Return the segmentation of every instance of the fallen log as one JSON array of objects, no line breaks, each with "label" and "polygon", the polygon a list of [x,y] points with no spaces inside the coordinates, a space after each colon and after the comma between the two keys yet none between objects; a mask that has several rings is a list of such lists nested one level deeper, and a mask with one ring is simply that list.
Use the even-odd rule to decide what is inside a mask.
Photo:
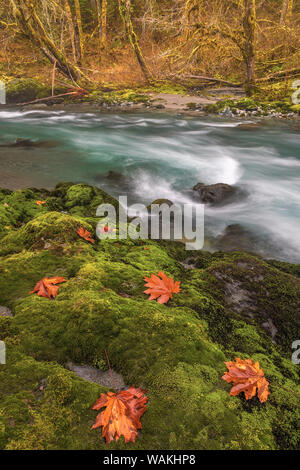
[{"label": "fallen log", "polygon": [[259,83],[270,81],[283,80],[281,79],[289,78],[293,77],[300,76],[300,68],[294,68],[296,69],[291,69],[283,71],[277,72],[273,74],[266,77],[260,78],[255,81]]},{"label": "fallen log", "polygon": [[217,83],[226,84],[227,86],[234,87],[241,87],[244,85],[241,83],[233,83],[222,79],[218,79],[213,77],[202,76],[194,75],[185,75],[185,76],[181,78],[189,78],[212,82]]}]

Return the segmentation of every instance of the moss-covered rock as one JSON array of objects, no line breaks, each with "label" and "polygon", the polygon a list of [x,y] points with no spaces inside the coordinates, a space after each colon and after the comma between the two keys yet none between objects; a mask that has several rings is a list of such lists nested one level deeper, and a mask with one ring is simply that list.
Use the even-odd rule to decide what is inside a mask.
[{"label": "moss-covered rock", "polygon": [[[125,444],[123,439],[110,445],[112,449],[298,449],[300,444],[299,368],[291,362],[291,346],[299,331],[299,308],[300,282],[292,265],[271,263],[243,253],[189,254],[188,264],[183,243],[143,240],[99,240],[93,245],[77,236],[76,230],[80,224],[95,236],[96,223],[95,209],[101,202],[111,202],[117,207],[115,200],[99,189],[80,184],[62,183],[50,193],[42,190],[0,191],[0,208],[6,200],[10,211],[3,216],[12,228],[2,235],[0,257],[0,304],[11,309],[14,317],[0,317],[0,338],[7,346],[7,364],[0,366],[0,449],[102,449],[107,448],[99,433],[90,429],[96,414],[90,408],[100,392],[108,390],[80,378],[65,368],[68,361],[80,364],[103,364],[106,348],[113,368],[124,376],[125,384],[146,387],[149,398],[148,409],[142,419],[143,428],[135,444]],[[224,362],[236,357],[251,358],[259,361],[270,383],[271,398],[263,405],[255,398],[248,402],[241,396],[232,398],[229,394],[230,386],[221,379],[225,367]],[[182,290],[166,305],[150,302],[144,292],[144,277],[161,270],[180,282]],[[29,293],[41,277],[64,276],[68,281],[60,285],[58,296],[53,301]],[[42,206],[37,206],[35,200],[43,197],[47,202]],[[189,263],[195,269],[185,269]]]},{"label": "moss-covered rock", "polygon": [[36,99],[46,97],[51,95],[51,91],[49,87],[48,87],[36,80],[31,78],[26,78],[22,79],[15,79],[8,82],[6,86],[6,95],[8,104],[23,103],[32,101]]}]

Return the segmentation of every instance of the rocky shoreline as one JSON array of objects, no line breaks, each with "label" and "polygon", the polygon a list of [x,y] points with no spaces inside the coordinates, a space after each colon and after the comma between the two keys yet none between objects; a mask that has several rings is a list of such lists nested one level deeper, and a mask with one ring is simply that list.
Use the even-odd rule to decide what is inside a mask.
[{"label": "rocky shoreline", "polygon": [[[105,88],[88,92],[84,96],[72,97],[52,97],[50,88],[33,79],[16,79],[9,82],[6,87],[7,105],[0,105],[0,110],[48,110],[72,112],[139,113],[173,113],[190,116],[204,116],[211,115],[233,119],[278,119],[299,120],[300,112],[300,105],[293,104],[290,97],[280,101],[263,102],[247,97],[241,88],[210,88],[203,93],[199,92],[190,92],[182,87],[166,84],[157,88],[147,89],[129,89]],[[54,93],[59,96],[68,90],[64,88],[60,88]],[[26,103],[23,107],[20,103]]]}]

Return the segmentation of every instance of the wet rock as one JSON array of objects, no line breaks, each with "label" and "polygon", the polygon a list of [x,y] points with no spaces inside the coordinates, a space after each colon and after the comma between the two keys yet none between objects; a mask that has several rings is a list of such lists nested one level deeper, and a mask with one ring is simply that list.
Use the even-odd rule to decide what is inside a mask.
[{"label": "wet rock", "polygon": [[69,361],[66,365],[67,368],[75,373],[75,374],[83,379],[93,383],[96,383],[108,388],[116,388],[118,391],[126,387],[126,385],[122,376],[122,375],[112,370],[110,371],[108,370],[103,372],[96,368],[88,365],[77,365]]},{"label": "wet rock", "polygon": [[151,209],[151,206],[154,205],[160,205],[165,204],[169,206],[170,207],[174,204],[173,202],[167,199],[163,199],[164,198],[160,199],[157,199],[152,202],[146,207],[149,209]]},{"label": "wet rock", "polygon": [[258,122],[260,123],[243,123],[239,124],[238,129],[247,130],[255,130],[261,127],[262,123]]},{"label": "wet rock", "polygon": [[272,338],[273,343],[276,344],[275,337],[278,331],[273,322],[271,318],[268,318],[267,321],[262,324],[262,327],[269,333]]},{"label": "wet rock", "polygon": [[14,79],[8,82],[6,86],[6,90],[7,104],[12,104],[29,102],[41,97],[50,95],[50,91],[47,86],[34,79],[28,78],[22,78],[18,79]]},{"label": "wet rock", "polygon": [[100,187],[111,191],[113,187],[119,191],[126,193],[129,192],[132,187],[134,183],[134,179],[131,176],[125,175],[114,170],[110,170],[106,173],[100,173],[95,176],[95,180]]},{"label": "wet rock", "polygon": [[36,104],[32,104],[25,107],[24,106],[24,111],[29,110],[38,110],[48,108],[47,104],[43,103],[38,104],[37,102]]},{"label": "wet rock", "polygon": [[225,293],[225,297],[226,305],[237,313],[242,314],[250,318],[254,318],[253,312],[257,311],[257,298],[255,292],[251,291],[244,287],[243,283],[239,280],[229,276],[221,272],[215,271],[214,273],[215,277],[221,281],[224,287]]},{"label": "wet rock", "polygon": [[0,317],[13,317],[13,315],[11,311],[11,310],[4,306],[0,306]]},{"label": "wet rock", "polygon": [[115,181],[116,182],[120,181],[125,177],[122,174],[113,170],[109,170],[107,174],[103,175],[103,177],[111,181]]},{"label": "wet rock", "polygon": [[255,251],[256,243],[257,241],[253,234],[252,234],[245,228],[238,224],[234,224],[227,226],[223,234],[215,240],[214,244],[216,249],[220,251],[228,252],[235,251],[245,251],[250,252]]},{"label": "wet rock", "polygon": [[203,183],[197,183],[193,188],[194,191],[198,193],[201,202],[205,204],[218,205],[227,202],[236,195],[237,189],[227,184],[221,183],[210,185],[206,185]]},{"label": "wet rock", "polygon": [[30,139],[18,138],[14,142],[5,144],[1,144],[0,147],[13,148],[49,148],[56,147],[59,143],[55,141],[34,141]]}]

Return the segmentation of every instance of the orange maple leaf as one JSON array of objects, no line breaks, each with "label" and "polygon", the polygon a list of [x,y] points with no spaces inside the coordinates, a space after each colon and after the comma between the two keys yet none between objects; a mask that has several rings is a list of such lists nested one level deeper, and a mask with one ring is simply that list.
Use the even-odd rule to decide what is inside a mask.
[{"label": "orange maple leaf", "polygon": [[168,278],[162,271],[159,271],[157,276],[152,274],[150,278],[145,277],[144,279],[146,282],[145,287],[149,288],[143,292],[146,294],[151,294],[148,300],[152,300],[157,299],[157,302],[162,304],[167,303],[170,298],[173,299],[172,293],[177,293],[181,290],[179,281],[175,282],[172,278]]},{"label": "orange maple leaf", "polygon": [[251,359],[243,360],[239,358],[236,358],[236,362],[225,362],[229,372],[225,372],[222,379],[228,382],[228,383],[233,382],[234,385],[230,391],[230,395],[235,396],[242,392],[244,392],[246,400],[253,398],[256,394],[256,392],[261,403],[266,402],[270,394],[269,389],[269,383],[264,376],[264,371],[260,369],[259,362],[255,362]]},{"label": "orange maple leaf", "polygon": [[35,293],[39,296],[45,297],[49,299],[54,298],[57,296],[59,288],[59,287],[55,285],[61,283],[68,281],[64,278],[62,277],[56,277],[52,278],[44,278],[37,282],[37,283],[34,288],[30,293],[31,294]]},{"label": "orange maple leaf", "polygon": [[82,227],[80,227],[79,229],[78,227],[77,233],[79,236],[89,242],[94,244],[95,242],[95,240],[91,237],[91,233]]},{"label": "orange maple leaf", "polygon": [[110,444],[114,437],[117,442],[123,434],[126,443],[135,441],[138,434],[138,430],[142,428],[140,420],[147,408],[146,404],[148,400],[144,390],[132,386],[127,390],[123,390],[117,393],[110,392],[101,395],[92,408],[94,410],[99,410],[105,407],[105,410],[98,414],[95,424],[92,427],[93,430],[102,426],[102,437],[106,439],[106,444]]},{"label": "orange maple leaf", "polygon": [[36,203],[37,205],[41,206],[45,204],[47,202],[45,201],[37,200]]}]

